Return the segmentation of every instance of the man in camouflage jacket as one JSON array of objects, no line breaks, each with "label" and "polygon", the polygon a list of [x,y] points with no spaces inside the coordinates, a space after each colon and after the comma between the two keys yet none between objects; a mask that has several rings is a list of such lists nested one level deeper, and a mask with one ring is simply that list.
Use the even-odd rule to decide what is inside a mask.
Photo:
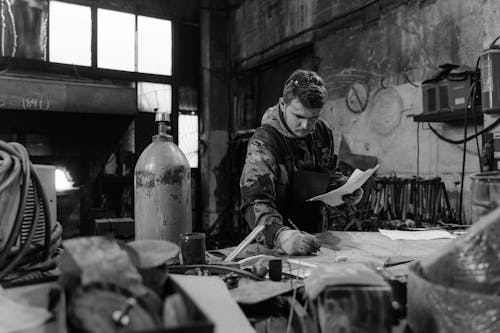
[{"label": "man in camouflage jacket", "polygon": [[[293,186],[293,180],[298,171],[309,170],[326,174],[328,186],[327,191],[343,185],[348,178],[336,170],[337,158],[334,153],[333,136],[327,124],[319,118],[320,111],[326,101],[326,90],[323,80],[313,71],[297,70],[286,81],[282,96],[277,104],[266,111],[262,118],[261,125],[255,132],[248,144],[246,159],[240,182],[240,188],[242,201],[241,210],[247,222],[253,229],[256,225],[265,224],[264,235],[265,243],[271,247],[277,247],[289,254],[308,254],[317,250],[319,246],[317,239],[308,233],[290,229],[284,222],[289,218],[293,218],[293,202],[290,198],[292,192],[301,190]],[[355,204],[361,199],[362,191],[358,191],[343,198],[347,204]]]}]

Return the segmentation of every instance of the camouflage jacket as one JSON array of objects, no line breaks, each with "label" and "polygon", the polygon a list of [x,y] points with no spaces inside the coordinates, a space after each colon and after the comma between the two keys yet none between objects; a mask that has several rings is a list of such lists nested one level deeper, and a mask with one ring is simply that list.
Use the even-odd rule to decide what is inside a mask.
[{"label": "camouflage jacket", "polygon": [[[263,116],[260,126],[255,132],[248,144],[245,163],[240,180],[241,204],[241,210],[248,224],[253,228],[257,225],[262,224],[266,226],[264,233],[266,245],[272,247],[274,243],[274,238],[278,230],[283,228],[282,205],[291,188],[290,182],[294,170],[307,170],[329,172],[329,183],[328,190],[338,187],[345,183],[348,178],[336,171],[337,157],[334,153],[333,136],[327,124],[321,120],[317,122],[314,132],[302,138],[298,138],[290,132],[284,121],[283,116],[278,104],[268,109]],[[271,126],[284,140],[288,149],[277,143],[266,126]]]}]

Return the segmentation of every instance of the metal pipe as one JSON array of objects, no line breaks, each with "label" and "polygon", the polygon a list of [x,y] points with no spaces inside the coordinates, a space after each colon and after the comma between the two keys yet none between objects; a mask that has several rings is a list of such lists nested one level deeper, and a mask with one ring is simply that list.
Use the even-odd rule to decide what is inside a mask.
[{"label": "metal pipe", "polygon": [[230,262],[246,248],[264,229],[266,227],[263,225],[258,225],[228,256],[224,259],[224,262]]}]

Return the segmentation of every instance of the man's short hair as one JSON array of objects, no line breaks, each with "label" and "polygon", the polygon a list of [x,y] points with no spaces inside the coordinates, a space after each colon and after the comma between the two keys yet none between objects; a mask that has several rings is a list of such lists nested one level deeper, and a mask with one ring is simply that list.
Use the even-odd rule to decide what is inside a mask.
[{"label": "man's short hair", "polygon": [[290,103],[294,98],[298,98],[302,105],[307,108],[322,108],[326,101],[327,93],[323,79],[314,72],[308,70],[298,69],[292,73],[285,83],[282,97],[286,104]]}]

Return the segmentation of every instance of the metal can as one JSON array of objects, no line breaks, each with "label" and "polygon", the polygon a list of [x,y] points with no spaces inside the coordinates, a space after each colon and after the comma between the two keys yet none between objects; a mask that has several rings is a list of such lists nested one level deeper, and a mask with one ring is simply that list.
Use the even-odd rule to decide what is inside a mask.
[{"label": "metal can", "polygon": [[474,223],[478,221],[480,217],[487,214],[496,208],[500,206],[500,172],[494,171],[496,172],[487,172],[476,174],[471,177],[471,196],[472,218],[472,222]]},{"label": "metal can", "polygon": [[180,235],[180,247],[181,251],[180,260],[181,264],[186,265],[205,264],[205,253],[206,249],[205,238],[205,233],[184,233]]}]

